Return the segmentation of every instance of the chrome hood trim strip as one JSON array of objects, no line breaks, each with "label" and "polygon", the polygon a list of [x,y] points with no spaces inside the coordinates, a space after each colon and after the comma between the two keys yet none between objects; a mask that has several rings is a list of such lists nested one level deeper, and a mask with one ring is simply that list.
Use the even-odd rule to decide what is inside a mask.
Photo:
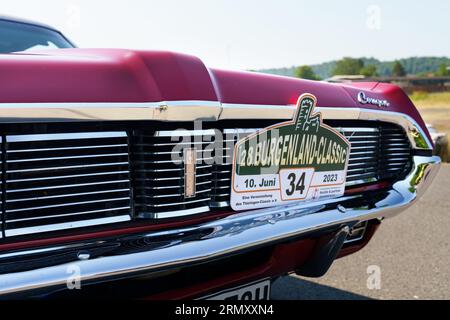
[{"label": "chrome hood trim strip", "polygon": [[100,121],[143,120],[176,121],[199,120],[217,120],[221,110],[221,104],[216,101],[162,101],[160,102],[136,103],[137,102],[123,103],[0,103],[0,123],[17,122],[25,122],[30,123],[47,121],[47,122]]},{"label": "chrome hood trim strip", "polygon": [[93,282],[103,281],[186,266],[196,263],[206,262],[213,258],[223,257],[260,246],[301,236],[307,233],[345,224],[352,224],[378,218],[387,218],[395,215],[407,208],[419,197],[423,194],[437,173],[441,162],[439,157],[426,157],[414,156],[414,169],[405,179],[394,184],[372,208],[358,206],[343,208],[341,204],[350,197],[312,203],[299,203],[273,208],[256,210],[237,214],[192,228],[153,233],[140,236],[149,238],[167,235],[181,235],[192,232],[197,232],[204,235],[197,239],[191,239],[187,241],[175,240],[159,247],[140,252],[101,257],[73,262],[34,270],[0,275],[0,294],[10,294],[45,288],[65,288],[70,276],[67,270],[73,270],[74,266],[79,270],[81,285]]},{"label": "chrome hood trim strip", "polygon": [[[293,117],[296,107],[295,105],[262,105],[221,103],[217,101],[164,101],[160,102],[138,103],[9,103],[0,103],[0,123],[17,122],[63,122],[86,121],[121,121],[150,120],[175,122],[180,121],[193,121],[197,120],[208,121],[244,119],[270,119],[289,120]],[[321,112],[324,119],[333,120],[373,120],[400,124],[405,130],[414,148],[419,149],[432,150],[433,146],[422,128],[408,115],[395,112],[358,108],[326,107],[320,107],[316,109]]]}]

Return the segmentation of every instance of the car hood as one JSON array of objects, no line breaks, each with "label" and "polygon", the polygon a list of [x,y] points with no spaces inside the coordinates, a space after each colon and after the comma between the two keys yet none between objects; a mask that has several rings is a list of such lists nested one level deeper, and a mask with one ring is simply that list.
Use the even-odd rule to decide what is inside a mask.
[{"label": "car hood", "polygon": [[[244,104],[278,106],[293,105],[301,94],[307,92],[316,95],[319,107],[364,108],[393,111],[409,114],[424,128],[423,121],[411,102],[401,89],[393,85],[374,83],[336,84],[263,74],[251,72],[226,71],[206,67],[201,60],[195,57],[177,53],[161,51],[141,51],[117,49],[64,49],[29,53],[0,54],[0,103],[42,103],[149,102],[172,101],[213,101],[225,104]],[[386,107],[360,103],[357,98],[360,92],[371,98],[389,101],[390,105]]]}]

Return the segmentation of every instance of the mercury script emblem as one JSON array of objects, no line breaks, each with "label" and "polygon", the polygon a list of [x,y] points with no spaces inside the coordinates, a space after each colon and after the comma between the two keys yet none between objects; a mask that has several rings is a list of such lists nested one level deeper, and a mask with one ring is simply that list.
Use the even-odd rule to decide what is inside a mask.
[{"label": "mercury script emblem", "polygon": [[375,105],[381,107],[388,107],[390,106],[390,102],[387,100],[380,99],[368,97],[364,92],[359,92],[357,98],[358,102],[359,102],[362,104],[368,104]]}]

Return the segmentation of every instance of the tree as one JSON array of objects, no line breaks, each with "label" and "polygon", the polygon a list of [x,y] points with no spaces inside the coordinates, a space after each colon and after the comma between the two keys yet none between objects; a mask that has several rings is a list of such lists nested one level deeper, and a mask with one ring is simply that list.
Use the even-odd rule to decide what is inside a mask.
[{"label": "tree", "polygon": [[318,78],[311,67],[306,65],[302,66],[300,66],[296,68],[294,73],[297,78],[307,79],[312,80],[318,80]]},{"label": "tree", "polygon": [[361,71],[361,70],[364,66],[364,63],[362,59],[357,59],[348,57],[344,57],[344,58],[336,62],[336,65],[333,71],[333,75],[360,75]]},{"label": "tree", "polygon": [[401,77],[402,77],[406,76],[406,72],[403,66],[399,61],[395,61],[392,70],[392,76]]},{"label": "tree", "polygon": [[375,65],[368,65],[364,67],[363,67],[360,72],[361,74],[367,77],[375,77],[379,76],[377,69]]},{"label": "tree", "polygon": [[450,76],[450,71],[448,70],[448,66],[445,64],[441,64],[438,70],[435,74],[437,76]]}]

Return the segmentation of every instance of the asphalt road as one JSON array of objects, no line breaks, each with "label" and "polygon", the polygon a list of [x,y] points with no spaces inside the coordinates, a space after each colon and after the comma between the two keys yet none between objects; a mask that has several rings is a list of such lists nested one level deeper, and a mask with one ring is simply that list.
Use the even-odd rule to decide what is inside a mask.
[{"label": "asphalt road", "polygon": [[[273,286],[272,299],[450,299],[450,165],[443,165],[433,184],[422,198],[412,207],[398,216],[384,221],[368,246],[359,252],[336,261],[326,275],[319,279],[313,279],[294,276],[285,277],[277,281]],[[374,282],[373,276],[380,274]],[[366,285],[370,276],[369,282],[371,289]],[[368,272],[376,272],[369,276]]]}]

